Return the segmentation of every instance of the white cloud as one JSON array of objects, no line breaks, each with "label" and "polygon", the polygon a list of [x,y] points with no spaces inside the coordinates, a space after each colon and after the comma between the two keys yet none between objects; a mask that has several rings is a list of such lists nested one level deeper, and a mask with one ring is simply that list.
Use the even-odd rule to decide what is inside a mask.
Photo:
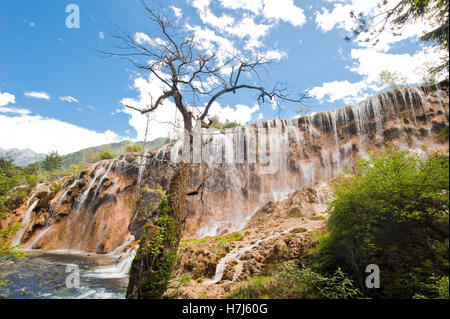
[{"label": "white cloud", "polygon": [[4,113],[21,114],[27,114],[31,113],[31,111],[27,109],[16,108],[10,107],[0,107],[0,113]]},{"label": "white cloud", "polygon": [[67,96],[63,97],[59,97],[60,100],[63,101],[71,103],[73,102],[78,103],[79,101],[75,98],[70,96]]},{"label": "white cloud", "polygon": [[208,0],[190,0],[188,3],[198,10],[198,14],[204,25],[211,27],[223,37],[233,36],[245,40],[244,49],[251,50],[265,46],[260,39],[267,35],[271,29],[275,27],[279,21],[290,23],[294,26],[300,26],[304,24],[306,20],[303,10],[295,5],[293,0],[252,0],[248,1],[226,0],[220,0],[221,7],[232,11],[231,15],[227,12],[222,12],[221,15],[216,15],[210,7],[212,1]]},{"label": "white cloud", "polygon": [[351,52],[351,57],[357,61],[349,70],[363,76],[364,76],[367,82],[376,82],[380,71],[385,70],[394,71],[400,73],[407,78],[410,84],[416,84],[421,83],[420,75],[416,74],[416,69],[429,61],[438,61],[443,53],[425,48],[412,54],[392,54],[379,52],[374,48],[366,48],[362,49],[353,49]]},{"label": "white cloud", "polygon": [[232,35],[242,38],[249,37],[251,42],[251,43],[255,43],[250,47],[259,47],[263,45],[258,40],[266,35],[267,35],[272,25],[265,24],[261,24],[255,23],[254,19],[248,16],[243,17],[237,24],[232,27],[228,27],[224,28],[225,31]]},{"label": "white cloud", "polygon": [[182,10],[179,8],[174,6],[171,6],[169,7],[173,10],[176,17],[179,18],[182,16]]},{"label": "white cloud", "polygon": [[[222,121],[237,122],[241,124],[247,124],[252,118],[252,114],[260,110],[260,106],[256,104],[252,107],[247,106],[242,104],[238,104],[233,108],[229,106],[223,107],[218,103],[214,102],[211,107],[207,115],[211,117],[216,116]],[[204,111],[204,107],[197,108],[201,111]]]},{"label": "white cloud", "polygon": [[[379,0],[367,0],[363,1],[355,0],[336,0],[331,11],[325,8],[323,8],[315,13],[316,17],[315,21],[318,28],[324,32],[328,32],[335,28],[344,30],[350,33],[356,27],[355,20],[349,15],[352,11],[356,14],[362,13],[366,15],[375,17],[374,24],[380,26],[384,16],[380,14],[380,9],[378,8]],[[412,37],[416,38],[432,28],[432,24],[426,21],[418,20],[413,22],[409,22],[407,26],[403,28],[400,35],[395,35],[387,31],[380,34],[377,38],[378,43],[375,47],[377,50],[385,52],[389,50],[392,44]],[[353,40],[361,46],[372,46],[372,44],[362,42],[367,38],[367,34],[362,33]],[[394,1],[381,9],[384,10],[393,6],[398,2]]]},{"label": "white cloud", "polygon": [[0,91],[0,106],[2,106],[6,105],[10,103],[14,104],[15,102],[15,97],[14,95],[7,92],[1,93]]},{"label": "white cloud", "polygon": [[134,38],[135,41],[139,44],[150,43],[151,41],[150,37],[146,34],[142,32],[136,32]]},{"label": "white cloud", "polygon": [[[303,9],[295,5],[293,0],[249,0],[245,1],[239,0],[220,0],[222,7],[234,10],[241,9],[250,11],[256,15],[260,15],[266,19],[273,19],[277,21],[281,20],[290,23],[294,26],[302,26],[306,21]],[[209,1],[202,1],[194,1],[200,3],[204,6],[209,6]]]},{"label": "white cloud", "polygon": [[416,72],[428,62],[438,61],[444,53],[425,48],[412,54],[392,54],[380,52],[373,48],[360,48],[351,50],[351,57],[354,61],[353,65],[350,67],[350,71],[362,76],[362,80],[357,82],[339,81],[325,82],[320,86],[312,88],[309,92],[309,94],[320,100],[324,100],[331,102],[343,99],[345,103],[353,103],[368,97],[369,94],[382,89],[376,84],[381,71],[386,70],[397,72],[404,76],[410,85],[418,84],[422,81],[420,72]]},{"label": "white cloud", "polygon": [[351,104],[363,99],[369,95],[364,92],[370,89],[367,82],[362,81],[351,83],[347,80],[344,81],[338,81],[326,82],[319,86],[315,87],[309,91],[309,94],[319,100],[324,100],[330,102],[332,102],[343,99],[345,103]]},{"label": "white cloud", "polygon": [[290,23],[294,26],[298,27],[303,25],[306,21],[303,9],[298,7],[294,4],[293,0],[264,0],[264,4],[263,15],[267,18],[272,18],[282,20]]},{"label": "white cloud", "polygon": [[47,93],[42,91],[38,92],[34,91],[29,91],[31,92],[24,92],[24,95],[31,98],[44,99],[48,100],[50,99],[50,95]]},{"label": "white cloud", "polygon": [[261,11],[263,6],[263,1],[261,0],[244,0],[246,1],[238,0],[220,0],[221,5],[225,8],[232,9],[234,10],[239,9],[248,10],[256,14],[257,13]]},{"label": "white cloud", "polygon": [[168,46],[168,43],[162,39],[158,37],[154,38],[149,37],[148,35],[142,32],[136,32],[134,36],[134,39],[139,45],[148,44],[153,46],[158,45],[163,45]]},{"label": "white cloud", "polygon": [[[144,140],[147,121],[147,117],[139,112],[129,108],[125,107],[125,104],[136,108],[143,109],[150,105],[152,100],[151,96],[155,99],[160,96],[165,88],[164,84],[157,79],[154,75],[150,75],[149,80],[139,77],[134,80],[133,87],[139,94],[137,98],[125,98],[120,101],[124,106],[122,112],[129,115],[129,124],[136,130],[137,134],[136,139],[140,141]],[[174,103],[169,100],[165,100],[163,104],[154,111],[150,113],[150,117],[149,128],[147,136],[147,140],[152,140],[159,137],[167,137],[170,133],[174,132],[175,126],[170,123],[175,123],[176,126],[181,126],[181,115],[176,109]],[[114,113],[119,113],[117,109]]]},{"label": "white cloud", "polygon": [[[133,87],[139,94],[137,98],[125,98],[120,101],[125,106],[121,109],[116,109],[112,114],[123,113],[130,115],[129,124],[136,130],[137,134],[136,139],[140,141],[144,140],[147,121],[147,116],[135,110],[125,107],[127,105],[137,108],[143,109],[150,105],[152,95],[154,100],[162,93],[165,87],[153,74],[147,80],[141,77],[134,79]],[[147,140],[152,140],[159,137],[166,137],[175,135],[183,126],[181,113],[176,109],[175,105],[171,100],[167,99],[163,104],[154,111],[150,113],[149,128],[147,136]],[[252,108],[245,105],[239,104],[234,107],[227,106],[223,107],[215,101],[212,105],[208,114],[210,116],[216,115],[223,121],[227,120],[244,124],[248,123],[251,119],[253,114],[259,110],[259,106],[255,104]],[[198,107],[192,110],[194,114],[202,111],[205,107]]]},{"label": "white cloud", "polygon": [[351,1],[345,0],[332,1],[336,2],[333,7],[331,11],[323,7],[319,13],[319,11],[315,13],[316,17],[316,24],[322,31],[326,32],[330,31],[335,27],[343,29],[347,31],[351,31],[355,27],[355,23],[350,14],[352,11],[356,14],[362,13],[367,14],[372,13],[380,1],[378,0],[366,0],[362,1],[354,0]]},{"label": "white cloud", "polygon": [[[356,47],[352,49],[349,58],[343,58],[342,48],[338,48],[338,53],[344,61],[349,61],[352,63],[345,68],[362,77],[358,82],[340,81],[327,82],[322,85],[311,89],[309,93],[318,99],[333,102],[341,99],[348,103],[352,103],[368,96],[368,92],[373,93],[381,88],[376,84],[380,71],[385,70],[398,72],[408,79],[409,84],[416,84],[421,83],[421,76],[416,70],[427,63],[434,64],[442,57],[444,53],[423,47],[419,50],[413,53],[395,54],[390,52],[392,45],[406,39],[417,40],[420,35],[431,28],[430,24],[423,21],[414,21],[403,29],[400,36],[396,36],[388,32],[383,32],[377,37],[378,43],[374,45],[363,41],[368,35],[362,33],[352,41]],[[376,16],[380,10],[377,6],[380,1],[376,0],[359,1],[355,0],[327,0],[333,3],[333,8],[329,10],[323,7],[320,12],[316,12],[316,26],[324,32],[340,29],[350,33],[355,26],[354,20],[349,16],[352,10],[356,15],[361,12],[367,15]],[[393,6],[398,2],[391,2],[387,6]],[[376,17],[375,25],[381,17]]]},{"label": "white cloud", "polygon": [[55,119],[43,117],[39,115],[30,115],[28,112],[20,110],[16,112],[20,116],[14,116],[0,115],[0,146],[3,148],[15,148],[24,149],[29,148],[37,152],[43,153],[47,153],[52,150],[56,150],[61,154],[67,154],[88,147],[115,142],[122,140],[117,134],[109,130],[102,133],[97,132],[62,121]]},{"label": "white cloud", "polygon": [[36,26],[35,25],[35,21],[34,23],[33,21],[28,24],[32,27]]}]

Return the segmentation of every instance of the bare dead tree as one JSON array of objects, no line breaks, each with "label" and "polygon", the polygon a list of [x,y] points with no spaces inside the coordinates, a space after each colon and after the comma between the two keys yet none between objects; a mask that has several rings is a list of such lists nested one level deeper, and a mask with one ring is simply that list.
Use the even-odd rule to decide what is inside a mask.
[{"label": "bare dead tree", "polygon": [[[145,35],[138,37],[119,28],[117,33],[112,35],[116,43],[112,51],[99,51],[107,57],[121,57],[127,59],[136,68],[150,73],[164,88],[162,93],[157,96],[150,96],[150,104],[141,109],[132,105],[125,105],[129,108],[147,114],[165,106],[167,101],[172,101],[182,116],[184,128],[189,134],[192,143],[193,121],[200,120],[203,126],[209,126],[206,122],[208,114],[216,101],[226,94],[249,90],[256,92],[258,102],[277,103],[282,100],[301,104],[307,94],[302,94],[292,97],[287,89],[275,84],[271,90],[263,87],[259,72],[265,69],[272,61],[267,55],[251,52],[244,54],[240,52],[229,52],[217,45],[206,45],[178,29],[175,20],[170,18],[166,11],[162,9],[157,11],[150,9],[145,1],[140,0],[152,27],[158,31],[158,38]],[[200,196],[202,201],[203,188],[205,180],[191,191],[187,191],[189,174],[186,164],[180,163],[172,178],[167,197],[169,208],[166,212],[166,216],[159,215],[158,221],[154,224],[148,221],[145,235],[140,243],[139,251],[133,262],[127,294],[127,298],[160,298],[166,289],[181,235],[182,226],[185,216],[184,208],[186,196]],[[166,228],[171,230],[170,236],[160,230],[168,223],[172,226]]]},{"label": "bare dead tree", "polygon": [[[265,70],[266,66],[273,62],[267,55],[252,52],[245,55],[237,52],[228,52],[217,46],[207,47],[202,43],[197,42],[192,36],[179,36],[183,32],[177,28],[176,24],[163,9],[155,10],[151,9],[144,0],[140,0],[142,6],[146,12],[152,26],[159,30],[159,37],[155,38],[146,37],[144,41],[121,29],[112,37],[118,42],[112,51],[99,51],[107,57],[115,56],[126,58],[136,69],[148,71],[158,79],[164,85],[165,89],[159,97],[151,97],[151,103],[142,109],[129,105],[125,106],[145,114],[163,106],[165,101],[172,100],[183,118],[184,127],[188,132],[192,132],[193,120],[201,120],[204,125],[212,104],[225,94],[232,93],[246,89],[256,91],[258,102],[288,101],[301,104],[306,97],[306,92],[292,97],[286,88],[280,88],[277,82],[272,89],[267,89],[261,84],[259,72]],[[252,78],[258,80],[250,82]]]}]

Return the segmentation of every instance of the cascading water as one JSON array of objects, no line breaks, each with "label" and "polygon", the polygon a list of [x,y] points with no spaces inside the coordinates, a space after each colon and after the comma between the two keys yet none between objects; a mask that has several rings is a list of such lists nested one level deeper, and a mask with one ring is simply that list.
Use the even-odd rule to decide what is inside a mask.
[{"label": "cascading water", "polygon": [[[202,163],[193,165],[190,177],[192,190],[203,184],[198,196],[194,196],[187,208],[190,225],[185,234],[192,237],[213,236],[242,229],[255,212],[270,201],[279,201],[291,193],[308,185],[328,180],[351,167],[353,158],[366,155],[371,151],[383,146],[388,140],[403,148],[412,149],[435,144],[437,131],[444,121],[449,106],[442,98],[447,95],[444,89],[436,87],[428,89],[416,88],[395,92],[381,93],[361,102],[336,110],[290,120],[279,119],[221,131],[202,130],[200,139],[202,146],[200,156]],[[86,169],[67,187],[61,191],[61,195],[51,203],[51,211],[43,229],[36,227],[36,234],[27,237],[32,241],[41,236],[38,247],[46,241],[45,247],[82,249],[92,251],[110,252],[125,241],[128,232],[129,214],[138,190],[143,186],[149,189],[157,189],[159,183],[170,183],[170,174],[154,177],[154,172],[145,170],[159,169],[161,163],[178,162],[185,156],[185,142],[181,139],[174,144],[141,154],[125,154],[113,160],[100,162]],[[65,225],[48,230],[62,216]],[[113,237],[119,232],[120,240]]]},{"label": "cascading water", "polygon": [[[431,137],[431,117],[439,114],[430,115],[430,100],[437,99],[440,109],[449,107],[442,102],[442,94],[437,89],[426,96],[423,88],[412,88],[394,92],[383,92],[361,102],[340,109],[299,118],[294,121],[276,120],[258,123],[245,129],[236,128],[212,135],[207,131],[203,131],[202,139],[206,145],[202,158],[209,168],[208,172],[214,182],[206,184],[203,194],[203,200],[208,202],[208,211],[202,214],[201,227],[195,236],[217,235],[222,233],[235,231],[244,226],[248,214],[269,201],[278,201],[290,193],[304,186],[332,178],[350,167],[354,158],[358,156],[366,156],[368,151],[383,146],[388,141],[395,142],[401,148],[413,149],[425,144],[422,139],[431,139],[426,143],[433,143]],[[234,157],[235,163],[228,166],[229,158],[234,158],[227,150],[238,149],[240,145],[245,145],[244,160],[242,166],[237,152]],[[179,158],[184,143],[178,141],[173,148],[171,154],[171,158]],[[226,199],[217,200],[217,191],[223,187]],[[255,145],[254,150],[257,154],[255,164],[248,163]],[[425,130],[427,135],[422,135],[421,130]],[[236,137],[238,131],[243,137]],[[412,130],[418,133],[411,135]]]},{"label": "cascading water", "polygon": [[22,221],[22,223],[24,227],[20,229],[19,230],[17,233],[15,238],[12,244],[14,246],[19,245],[21,242],[24,234],[30,222],[30,220],[31,214],[39,201],[40,200],[36,200],[31,204],[33,205],[29,206]]}]

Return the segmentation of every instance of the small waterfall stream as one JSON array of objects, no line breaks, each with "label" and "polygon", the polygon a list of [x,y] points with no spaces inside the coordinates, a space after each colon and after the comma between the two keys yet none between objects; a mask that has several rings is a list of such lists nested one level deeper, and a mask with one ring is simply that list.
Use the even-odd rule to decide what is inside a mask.
[{"label": "small waterfall stream", "polygon": [[[280,232],[265,238],[260,239],[249,245],[238,249],[236,249],[230,252],[224,257],[220,260],[216,267],[214,278],[203,283],[206,285],[214,284],[222,280],[226,267],[229,262],[234,259],[239,259],[240,256],[258,246],[261,242],[268,241],[272,239],[280,236],[289,232],[289,230]],[[238,274],[236,271],[233,276],[233,282],[237,279]]]},{"label": "small waterfall stream", "polygon": [[[20,244],[22,240],[24,234],[30,222],[31,213],[32,213],[37,204],[38,204],[39,200],[38,199],[34,201],[31,206],[29,206],[21,223],[24,227],[20,229],[19,229],[13,242],[12,243],[13,246],[16,246]],[[32,198],[31,196],[30,200]]]}]

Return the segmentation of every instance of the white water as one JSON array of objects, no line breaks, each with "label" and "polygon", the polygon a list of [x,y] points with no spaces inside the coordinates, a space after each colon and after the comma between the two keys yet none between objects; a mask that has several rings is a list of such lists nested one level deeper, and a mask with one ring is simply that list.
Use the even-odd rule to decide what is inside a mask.
[{"label": "white water", "polygon": [[49,226],[40,232],[33,240],[30,245],[26,247],[26,250],[32,250],[34,246],[45,234],[45,233],[49,231],[52,226]]},{"label": "white water", "polygon": [[107,169],[100,179],[98,184],[95,190],[95,194],[94,194],[93,198],[94,200],[97,196],[99,191],[102,186],[105,179],[106,179],[110,172],[112,167],[117,160],[118,159],[113,159],[108,166]]},{"label": "white water", "polygon": [[[224,257],[220,260],[216,267],[216,270],[214,278],[203,283],[207,285],[214,284],[222,280],[224,272],[229,261],[233,259],[238,259],[241,255],[259,245],[261,242],[270,240],[274,238],[284,234],[289,231],[284,231],[262,239],[257,240],[256,242],[248,246],[238,249],[236,249],[229,253]],[[236,272],[233,277],[233,282],[236,278]]]},{"label": "white water", "polygon": [[84,276],[90,277],[101,278],[129,278],[129,271],[131,268],[132,263],[136,254],[137,249],[130,249],[123,253],[120,257],[117,262],[117,263],[111,266],[103,267],[95,269],[93,272],[88,273]]},{"label": "white water", "polygon": [[[105,168],[106,167],[102,166],[101,169],[96,170],[95,172],[94,179],[93,177],[88,187],[83,193],[80,198],[76,209],[76,214],[74,214],[74,218],[76,217],[78,212],[80,211],[88,197],[89,194],[93,186],[97,180],[99,176],[105,172]],[[94,168],[94,171],[98,165],[97,163]],[[98,163],[102,163],[103,166],[103,162],[104,161]]]},{"label": "white water", "polygon": [[37,200],[39,199],[35,200],[31,206],[29,206],[22,221],[21,222],[24,227],[18,230],[17,234],[12,244],[14,246],[16,246],[20,244],[24,234],[30,222],[31,213],[32,213],[37,204],[39,200]]}]

